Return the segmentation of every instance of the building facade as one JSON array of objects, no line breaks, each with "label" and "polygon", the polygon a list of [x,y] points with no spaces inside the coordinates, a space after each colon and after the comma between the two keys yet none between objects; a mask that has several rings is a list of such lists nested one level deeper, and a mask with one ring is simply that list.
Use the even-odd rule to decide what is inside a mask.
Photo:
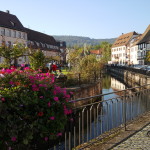
[{"label": "building facade", "polygon": [[28,47],[34,50],[40,49],[44,54],[47,57],[53,56],[51,57],[59,56],[60,54],[60,48],[58,44],[54,38],[53,37],[43,33],[36,31],[26,28],[24,29],[26,30],[28,37],[28,41],[27,43]]},{"label": "building facade", "polygon": [[[123,34],[117,38],[115,42],[112,46],[111,51],[111,62],[114,64],[124,65],[129,64],[127,65],[132,64],[137,64],[137,57],[133,57],[134,54],[138,52],[137,51],[136,45],[134,48],[134,43],[137,36],[138,38],[139,34],[135,32],[131,32],[129,33]],[[132,46],[132,50],[131,48]]]},{"label": "building facade", "polygon": [[146,54],[149,50],[150,52],[150,24],[142,35],[141,38],[140,37],[138,44],[137,42],[138,48],[138,63],[143,65],[147,63],[145,62]]},{"label": "building facade", "polygon": [[[65,61],[66,55],[66,42],[64,41],[56,41],[52,36],[36,31],[29,29],[24,27],[16,16],[11,14],[10,13],[9,11],[5,12],[0,11],[0,47],[4,42],[6,46],[13,46],[13,44],[20,43],[21,43],[29,48],[35,49],[33,50],[39,49],[43,52],[45,56],[49,57],[52,56],[52,57],[59,56],[63,63]],[[28,56],[24,56],[19,58],[18,59],[18,64],[26,63],[30,63],[29,62]],[[3,63],[4,58],[0,57],[0,63]]]},{"label": "building facade", "polygon": [[[25,45],[27,44],[27,34],[23,26],[19,20],[16,16],[9,13],[9,11],[5,12],[0,11],[0,47],[3,43],[4,44],[7,46],[12,46],[12,45],[17,43],[21,43]],[[0,59],[0,63],[2,63],[4,59],[1,56]],[[17,59],[21,61],[20,63],[21,63],[25,60],[22,60],[21,58]]]},{"label": "building facade", "polygon": [[57,44],[60,48],[60,54],[59,55],[61,59],[61,62],[59,63],[66,63],[66,42],[64,41],[57,41]]}]

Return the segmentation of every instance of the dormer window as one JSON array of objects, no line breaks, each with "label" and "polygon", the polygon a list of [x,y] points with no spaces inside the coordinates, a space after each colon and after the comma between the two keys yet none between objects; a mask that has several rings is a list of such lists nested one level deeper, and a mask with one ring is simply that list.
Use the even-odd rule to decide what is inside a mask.
[{"label": "dormer window", "polygon": [[11,21],[9,22],[13,25],[11,26],[15,26],[15,23]]}]

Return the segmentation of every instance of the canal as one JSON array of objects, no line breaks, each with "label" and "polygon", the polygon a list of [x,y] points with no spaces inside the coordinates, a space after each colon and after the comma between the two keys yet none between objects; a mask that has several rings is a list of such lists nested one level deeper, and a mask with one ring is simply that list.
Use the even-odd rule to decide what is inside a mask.
[{"label": "canal", "polygon": [[107,74],[103,77],[102,86],[102,90],[100,90],[100,95],[95,98],[91,100],[92,104],[87,104],[74,109],[74,112],[72,117],[74,121],[70,124],[70,123],[67,125],[66,130],[63,137],[55,147],[50,149],[50,150],[55,149],[70,150],[74,147],[91,140],[107,132],[114,128],[122,126],[128,121],[133,119],[146,111],[150,108],[150,103],[148,100],[150,97],[145,88],[143,88],[144,92],[143,93],[139,92],[139,88],[125,91],[125,89],[131,88],[122,81],[121,81]]}]

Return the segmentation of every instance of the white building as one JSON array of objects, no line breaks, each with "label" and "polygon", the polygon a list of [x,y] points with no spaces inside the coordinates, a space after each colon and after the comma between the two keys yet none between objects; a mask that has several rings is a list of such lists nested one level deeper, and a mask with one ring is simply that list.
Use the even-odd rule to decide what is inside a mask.
[{"label": "white building", "polygon": [[[136,42],[134,41],[135,37],[137,37],[140,35],[135,32],[129,32],[131,33],[123,34],[117,38],[115,42],[112,46],[111,51],[111,60],[113,64],[125,65],[126,64],[137,64],[137,57],[132,57],[136,52],[137,48],[135,46],[134,48],[132,43]],[[132,47],[132,52],[131,49],[131,45]]]},{"label": "white building", "polygon": [[138,57],[138,54],[137,56],[138,52],[138,47],[137,43],[139,40],[141,36],[142,35],[139,35],[133,38],[132,39],[129,43],[128,46],[129,52],[128,56],[129,54],[129,64],[138,64],[138,59],[137,61]]},{"label": "white building", "polygon": [[138,44],[137,42],[138,46],[138,63],[144,65],[142,64],[146,64],[145,60],[146,54],[149,50],[150,52],[150,24],[142,35],[141,38],[140,37]]},{"label": "white building", "polygon": [[[25,29],[19,20],[16,16],[9,13],[9,11],[5,12],[0,11],[0,47],[3,44],[10,46],[17,43],[21,43],[26,46],[35,50],[38,49],[39,49],[43,52],[45,56],[49,57],[52,56],[52,57],[59,56],[62,63],[66,61],[66,42],[64,41],[56,41],[52,36],[36,31],[26,28]],[[28,56],[22,56],[24,57],[19,57],[17,61],[18,64],[26,63],[30,63],[29,62]],[[0,63],[3,63],[4,58],[0,57]]]},{"label": "white building", "polygon": [[[0,11],[0,45],[1,47],[2,43],[8,45],[6,46],[10,46],[17,43],[21,43],[25,45],[27,44],[27,35],[26,31],[25,31],[23,26],[19,20],[16,16],[9,13],[9,11],[5,12]],[[19,58],[18,60],[22,61],[21,62],[21,63],[25,61],[26,60],[22,60],[25,58]],[[3,61],[3,59],[1,56],[0,58],[0,63],[4,62]]]}]

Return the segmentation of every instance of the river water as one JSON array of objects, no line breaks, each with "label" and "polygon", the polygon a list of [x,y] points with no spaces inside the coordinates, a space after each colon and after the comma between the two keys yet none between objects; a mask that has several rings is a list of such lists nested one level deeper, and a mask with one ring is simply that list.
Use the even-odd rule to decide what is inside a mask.
[{"label": "river water", "polygon": [[[78,145],[88,141],[114,128],[124,124],[125,121],[131,120],[140,114],[141,114],[146,111],[149,106],[150,108],[150,103],[147,102],[148,97],[137,93],[134,91],[130,91],[125,93],[123,92],[118,92],[117,94],[117,90],[118,91],[124,90],[129,87],[124,83],[115,78],[110,76],[111,75],[105,75],[103,79],[102,85],[102,89],[99,94],[108,94],[106,93],[116,92],[116,93],[109,94],[104,96],[100,98],[100,101],[103,100],[103,102],[100,102],[100,105],[96,104],[90,106],[86,106],[81,109],[74,114],[75,118],[74,116],[75,123],[72,124],[72,128],[70,130],[66,135],[66,142],[62,142],[62,146],[59,145],[60,149],[65,149],[65,145],[66,145],[66,149],[68,150]],[[124,102],[124,97],[121,97],[126,94],[126,98]],[[54,148],[58,149],[58,145]],[[135,93],[137,94],[132,94]]]}]

